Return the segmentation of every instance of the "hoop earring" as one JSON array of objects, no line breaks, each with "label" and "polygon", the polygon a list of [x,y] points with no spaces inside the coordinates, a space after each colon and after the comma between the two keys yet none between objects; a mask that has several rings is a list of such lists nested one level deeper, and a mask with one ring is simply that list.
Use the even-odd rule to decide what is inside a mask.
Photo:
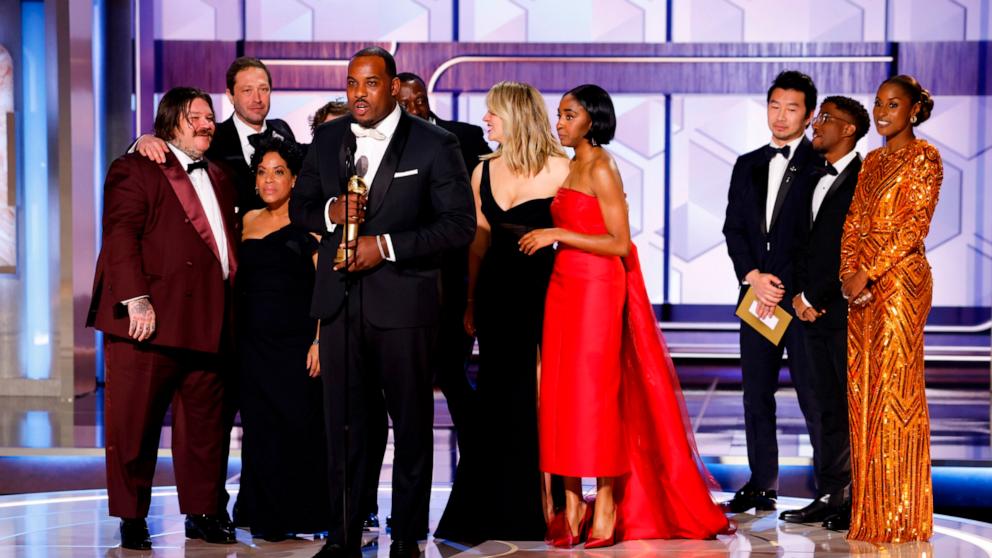
[{"label": "hoop earring", "polygon": [[910,119],[910,123],[912,124],[916,124],[917,120],[917,119],[916,115],[912,115]]}]

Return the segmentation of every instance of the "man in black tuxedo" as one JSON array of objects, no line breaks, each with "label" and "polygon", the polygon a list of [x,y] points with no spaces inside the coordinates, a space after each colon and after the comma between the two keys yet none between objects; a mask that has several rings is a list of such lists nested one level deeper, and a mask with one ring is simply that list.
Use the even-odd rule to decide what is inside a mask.
[{"label": "man in black tuxedo", "polygon": [[821,105],[819,113],[813,122],[812,148],[825,158],[824,164],[812,168],[815,184],[804,204],[805,219],[799,219],[796,235],[801,239],[794,264],[795,292],[791,304],[806,331],[806,346],[812,378],[822,414],[822,485],[818,487],[820,496],[803,509],[785,511],[779,517],[786,521],[801,523],[824,521],[824,525],[837,530],[848,529],[850,521],[850,445],[847,404],[847,302],[843,299],[839,277],[841,237],[848,209],[854,194],[862,160],[854,148],[870,127],[869,115],[861,103],[846,97],[828,97]]},{"label": "man in black tuxedo", "polygon": [[[393,421],[395,452],[393,470],[392,541],[390,556],[418,556],[417,540],[426,532],[433,457],[433,392],[429,358],[440,318],[440,256],[443,251],[469,244],[475,232],[474,204],[466,170],[454,135],[400,110],[394,98],[399,86],[392,55],[377,46],[356,52],[348,67],[347,95],[351,114],[319,127],[290,200],[290,217],[297,224],[322,235],[311,314],[321,319],[320,352],[327,422],[332,518],[327,543],[317,556],[359,556],[363,509],[361,505],[370,453],[368,430],[379,428],[385,407]],[[346,264],[334,264],[335,254],[342,241],[341,223],[361,222],[360,235],[351,245],[356,253]],[[361,168],[367,160],[368,196],[345,193],[353,158]]]},{"label": "man in black tuxedo", "polygon": [[226,164],[231,170],[237,190],[238,213],[242,215],[250,210],[263,207],[264,203],[255,191],[255,179],[250,168],[250,162],[259,136],[271,135],[295,141],[295,136],[287,123],[280,119],[267,119],[270,107],[271,75],[263,62],[256,58],[238,57],[229,67],[226,73],[226,94],[234,109],[234,114],[223,122],[217,125],[213,143],[206,155],[208,159]]},{"label": "man in black tuxedo", "polygon": [[[807,219],[808,210],[804,207],[811,181],[809,167],[821,162],[804,133],[816,106],[816,87],[807,75],[787,70],[776,77],[767,94],[768,125],[772,135],[771,143],[739,157],[733,169],[723,232],[741,290],[739,301],[749,287],[754,290],[758,301],[757,314],[762,318],[772,315],[776,306],[790,299],[794,292],[793,267],[797,221]],[[731,512],[738,513],[751,509],[772,510],[776,507],[778,478],[778,453],[775,397],[784,349],[788,349],[790,373],[813,447],[815,476],[820,480],[820,413],[810,377],[805,350],[804,329],[794,321],[788,327],[779,345],[774,345],[750,326],[741,321],[740,342],[745,429],[751,478],[727,504]],[[785,304],[786,310],[791,313],[791,305]]]},{"label": "man in black tuxedo", "polygon": [[[467,286],[467,246],[444,251],[441,258],[441,288],[442,302],[434,369],[435,382],[444,394],[457,436],[461,457],[473,450],[473,445],[479,442],[475,433],[477,417],[475,411],[477,404],[474,390],[466,377],[466,365],[474,340],[464,331],[463,320],[468,297]],[[440,119],[431,110],[425,84],[417,74],[405,72],[397,75],[400,85],[396,100],[407,113],[428,121],[454,134],[458,139],[463,159],[469,172],[480,162],[480,157],[492,151],[485,141],[481,127],[465,123]],[[364,524],[368,528],[379,526],[376,503],[378,479],[370,476],[363,507],[369,512]],[[379,471],[387,442],[387,432],[384,428],[381,433],[374,433],[371,442],[377,448],[370,463],[372,471]]]}]

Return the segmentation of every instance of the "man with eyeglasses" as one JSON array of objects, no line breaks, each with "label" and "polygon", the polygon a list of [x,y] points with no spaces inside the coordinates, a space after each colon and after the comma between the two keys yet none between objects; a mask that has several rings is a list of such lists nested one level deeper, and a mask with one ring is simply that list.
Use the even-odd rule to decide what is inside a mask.
[{"label": "man with eyeglasses", "polygon": [[822,463],[818,498],[804,508],[782,512],[780,519],[797,523],[823,522],[824,527],[845,531],[850,525],[850,444],[846,390],[847,382],[847,302],[843,299],[839,277],[841,238],[846,217],[856,186],[862,159],[854,149],[858,140],[865,135],[870,126],[869,114],[863,105],[850,98],[837,96],[825,98],[813,123],[812,147],[826,160],[811,169],[815,184],[804,203],[803,219],[799,221],[796,233],[799,243],[794,264],[795,293],[790,303],[806,332],[805,340],[812,382],[820,405],[821,417]]},{"label": "man with eyeglasses", "polygon": [[[793,282],[793,265],[797,223],[806,221],[808,210],[803,205],[811,188],[810,167],[822,163],[804,134],[811,121],[816,104],[817,89],[810,77],[797,71],[784,71],[776,77],[767,93],[767,123],[772,136],[770,143],[738,158],[733,169],[723,232],[740,287],[739,303],[749,289],[756,293],[758,318],[770,317],[778,306],[793,314],[789,301],[796,292]],[[810,438],[817,484],[821,485],[820,411],[816,394],[811,383],[805,348],[805,330],[793,319],[777,346],[745,322],[741,322],[740,340],[743,404],[750,479],[726,505],[732,513],[739,513],[755,508],[761,512],[776,509],[779,472],[775,394],[786,348],[790,375]]]}]

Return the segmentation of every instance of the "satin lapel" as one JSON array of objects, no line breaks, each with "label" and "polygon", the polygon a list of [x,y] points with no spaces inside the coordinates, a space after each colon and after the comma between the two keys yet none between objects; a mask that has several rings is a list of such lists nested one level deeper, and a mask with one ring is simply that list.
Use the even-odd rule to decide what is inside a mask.
[{"label": "satin lapel", "polygon": [[161,166],[163,172],[180,202],[187,217],[199,235],[219,260],[219,251],[202,206],[187,173],[181,166],[178,160],[170,151],[166,157],[166,163]]},{"label": "satin lapel", "polygon": [[224,223],[224,229],[228,247],[229,278],[232,282],[237,268],[236,249],[234,242],[234,236],[237,232],[232,221],[234,214],[225,210],[226,207],[233,207],[233,185],[216,164],[209,163],[207,170],[211,183]]},{"label": "satin lapel", "polygon": [[810,153],[811,147],[808,139],[804,137],[797,147],[795,155],[789,162],[781,182],[774,205],[773,210],[772,217],[770,221],[769,230],[773,229],[775,224],[789,192],[798,180],[800,173],[805,167]]},{"label": "satin lapel", "polygon": [[393,176],[397,169],[399,161],[405,147],[409,134],[412,117],[402,111],[400,120],[384,155],[371,186],[369,205],[369,218],[375,214],[383,202],[393,181]]},{"label": "satin lapel", "polygon": [[752,168],[752,174],[751,178],[753,190],[755,193],[755,202],[757,206],[758,215],[760,216],[760,227],[762,234],[767,234],[766,221],[767,223],[766,210],[767,187],[769,168],[769,162],[765,160]]}]

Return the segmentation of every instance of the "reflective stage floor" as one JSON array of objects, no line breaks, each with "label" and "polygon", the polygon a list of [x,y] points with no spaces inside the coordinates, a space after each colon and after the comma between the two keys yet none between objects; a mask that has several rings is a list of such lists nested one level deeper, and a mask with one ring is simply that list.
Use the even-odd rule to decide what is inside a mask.
[{"label": "reflective stage floor", "polygon": [[[151,552],[128,551],[118,547],[117,519],[108,517],[106,494],[101,490],[62,492],[0,497],[0,558],[79,557],[216,557],[261,556],[291,558],[312,556],[321,546],[321,541],[299,540],[271,543],[252,539],[246,531],[239,529],[237,545],[212,545],[199,541],[186,541],[183,531],[183,521],[174,489],[162,487],[153,496],[149,524],[154,546]],[[944,516],[936,516],[934,537],[931,542],[884,545],[848,542],[841,533],[830,532],[815,525],[791,524],[779,522],[773,512],[757,514],[745,513],[732,516],[739,526],[736,534],[709,541],[629,541],[610,548],[584,552],[580,546],[568,551],[548,548],[543,542],[489,541],[471,549],[434,540],[422,543],[426,556],[435,557],[560,556],[634,557],[663,556],[705,557],[832,557],[851,556],[992,558],[992,525]],[[389,539],[388,534],[372,532],[365,539],[379,542],[366,548],[363,557],[388,556]],[[435,485],[431,501],[432,528],[440,516],[449,492],[448,485]],[[389,486],[380,488],[380,511],[389,513]],[[805,505],[805,499],[782,498],[779,508],[784,509]]]}]

